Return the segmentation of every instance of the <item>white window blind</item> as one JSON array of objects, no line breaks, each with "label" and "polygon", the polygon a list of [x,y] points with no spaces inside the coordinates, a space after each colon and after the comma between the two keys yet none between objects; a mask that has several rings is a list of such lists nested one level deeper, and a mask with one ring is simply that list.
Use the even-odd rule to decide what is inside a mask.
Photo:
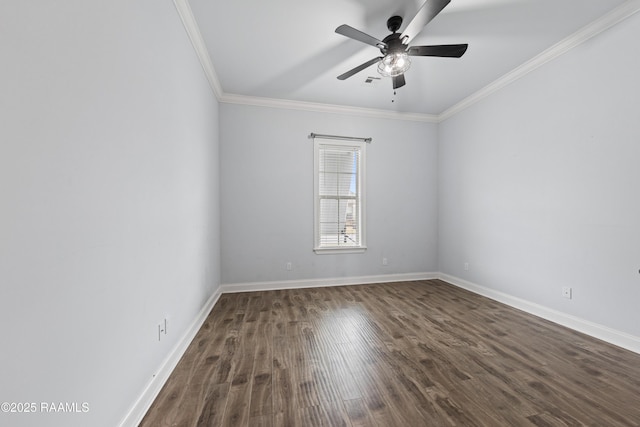
[{"label": "white window blind", "polygon": [[339,141],[314,138],[315,174],[315,252],[326,252],[361,251],[365,249],[364,238],[364,171],[365,143],[358,141]]}]

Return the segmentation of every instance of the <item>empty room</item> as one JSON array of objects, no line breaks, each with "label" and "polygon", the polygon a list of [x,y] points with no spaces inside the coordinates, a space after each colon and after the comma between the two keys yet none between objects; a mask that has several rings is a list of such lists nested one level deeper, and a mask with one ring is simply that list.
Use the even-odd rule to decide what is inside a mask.
[{"label": "empty room", "polygon": [[320,2],[184,0],[32,1],[0,3],[0,319],[3,326],[0,354],[0,425],[23,427],[254,426],[640,426],[640,72],[640,0],[328,0]]}]

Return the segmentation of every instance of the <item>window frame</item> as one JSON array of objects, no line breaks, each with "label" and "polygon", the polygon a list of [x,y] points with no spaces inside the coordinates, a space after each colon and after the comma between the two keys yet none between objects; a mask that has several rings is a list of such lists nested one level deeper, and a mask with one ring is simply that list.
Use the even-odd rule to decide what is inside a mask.
[{"label": "window frame", "polygon": [[[316,254],[335,254],[358,253],[363,253],[367,250],[366,241],[366,205],[365,201],[366,175],[366,142],[354,140],[335,140],[316,137],[314,140],[314,247],[313,249]],[[359,221],[359,245],[355,246],[321,246],[320,229],[320,202],[321,198],[320,193],[320,151],[323,146],[331,146],[352,149],[357,149],[359,152],[359,162],[356,172],[356,179]]]}]

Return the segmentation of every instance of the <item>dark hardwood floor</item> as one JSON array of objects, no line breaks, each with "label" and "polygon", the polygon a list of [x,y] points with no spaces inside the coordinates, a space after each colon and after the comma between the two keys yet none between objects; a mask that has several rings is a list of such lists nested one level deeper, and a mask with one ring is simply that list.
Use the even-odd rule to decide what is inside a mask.
[{"label": "dark hardwood floor", "polygon": [[230,294],[223,294],[144,419],[141,426],[544,426],[640,426],[640,356],[437,280],[412,282]]}]

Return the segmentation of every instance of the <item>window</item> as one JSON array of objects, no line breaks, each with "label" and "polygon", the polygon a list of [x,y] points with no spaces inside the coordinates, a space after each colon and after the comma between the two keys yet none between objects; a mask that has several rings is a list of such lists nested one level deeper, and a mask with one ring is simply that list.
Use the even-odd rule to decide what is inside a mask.
[{"label": "window", "polygon": [[314,250],[318,253],[362,252],[366,249],[364,227],[364,200],[365,142],[328,140],[315,137],[314,142],[314,201],[315,245]]}]

